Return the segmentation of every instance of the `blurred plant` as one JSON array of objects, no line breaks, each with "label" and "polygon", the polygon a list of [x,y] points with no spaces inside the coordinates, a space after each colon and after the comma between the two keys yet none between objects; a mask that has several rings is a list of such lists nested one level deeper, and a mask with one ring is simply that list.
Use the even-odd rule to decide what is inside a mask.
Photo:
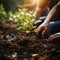
[{"label": "blurred plant", "polygon": [[2,4],[0,6],[0,22],[4,20],[6,20],[7,16],[6,11],[5,13],[4,8]]},{"label": "blurred plant", "polygon": [[0,0],[0,3],[3,5],[4,9],[6,12],[7,14],[10,10],[11,11],[15,12],[18,8],[17,9],[17,4],[19,4],[19,0]]},{"label": "blurred plant", "polygon": [[32,11],[27,11],[27,9],[23,8],[25,9],[20,9],[13,14],[11,13],[13,12],[9,12],[10,18],[9,19],[13,21],[19,25],[20,26],[16,29],[19,30],[30,31],[36,27],[35,25],[34,27],[32,23],[34,19],[33,13],[34,13],[33,9]]}]

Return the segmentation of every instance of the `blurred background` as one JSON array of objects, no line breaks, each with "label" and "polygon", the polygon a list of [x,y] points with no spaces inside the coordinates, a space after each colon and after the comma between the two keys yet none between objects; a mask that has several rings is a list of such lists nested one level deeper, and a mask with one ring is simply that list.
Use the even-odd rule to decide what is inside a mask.
[{"label": "blurred background", "polygon": [[21,4],[27,4],[32,2],[34,0],[0,0],[0,4],[2,4],[6,12],[8,12],[12,10],[14,11],[17,10],[17,5],[19,4],[23,5]]}]

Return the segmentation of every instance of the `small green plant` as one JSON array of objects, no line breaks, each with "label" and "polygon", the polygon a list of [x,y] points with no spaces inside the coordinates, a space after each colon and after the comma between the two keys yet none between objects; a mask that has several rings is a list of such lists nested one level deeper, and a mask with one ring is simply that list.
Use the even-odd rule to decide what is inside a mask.
[{"label": "small green plant", "polygon": [[4,20],[6,20],[7,16],[6,11],[5,13],[4,8],[2,4],[0,4],[0,22]]},{"label": "small green plant", "polygon": [[11,11],[9,14],[10,16],[10,20],[11,20],[18,24],[20,26],[16,29],[19,30],[30,31],[34,29],[36,26],[33,26],[32,21],[33,23],[34,18],[33,13],[34,13],[33,9],[32,11],[27,11],[27,9],[18,9],[20,10],[16,11],[13,15]]}]

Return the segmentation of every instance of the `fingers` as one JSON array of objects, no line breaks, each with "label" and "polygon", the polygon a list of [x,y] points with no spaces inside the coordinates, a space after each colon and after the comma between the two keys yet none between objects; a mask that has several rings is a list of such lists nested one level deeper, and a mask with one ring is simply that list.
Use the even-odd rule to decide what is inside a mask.
[{"label": "fingers", "polygon": [[43,29],[41,26],[36,29],[35,30],[36,35],[40,35],[38,34],[41,33]]},{"label": "fingers", "polygon": [[48,42],[54,40],[60,39],[60,33],[57,33],[52,35],[48,38]]},{"label": "fingers", "polygon": [[36,28],[34,31],[36,34],[37,35],[39,35],[39,32]]},{"label": "fingers", "polygon": [[42,31],[42,35],[44,35],[47,29],[47,27]]}]

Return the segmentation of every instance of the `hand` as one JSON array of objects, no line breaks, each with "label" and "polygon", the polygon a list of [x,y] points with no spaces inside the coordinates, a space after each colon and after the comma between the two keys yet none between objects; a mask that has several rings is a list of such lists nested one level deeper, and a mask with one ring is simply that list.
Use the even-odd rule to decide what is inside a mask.
[{"label": "hand", "polygon": [[58,42],[56,41],[59,40],[60,40],[60,33],[56,33],[52,35],[47,39],[47,42],[54,41]]},{"label": "hand", "polygon": [[43,36],[46,31],[48,27],[48,23],[46,24],[47,23],[42,23],[38,28],[34,30],[37,36],[39,33],[42,33]]}]

